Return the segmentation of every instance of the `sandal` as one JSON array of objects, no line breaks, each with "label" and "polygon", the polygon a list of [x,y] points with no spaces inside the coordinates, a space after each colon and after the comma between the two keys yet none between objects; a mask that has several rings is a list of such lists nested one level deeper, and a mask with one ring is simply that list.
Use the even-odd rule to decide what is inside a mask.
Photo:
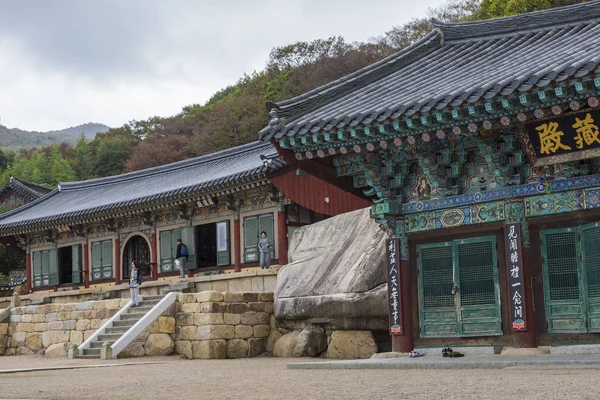
[{"label": "sandal", "polygon": [[464,357],[464,354],[461,353],[457,351],[451,351],[448,356],[449,357]]},{"label": "sandal", "polygon": [[409,357],[412,358],[422,357],[423,355],[420,351],[416,350],[414,350],[409,352]]},{"label": "sandal", "polygon": [[442,357],[451,357],[451,355],[450,354],[454,351],[450,348],[444,348],[442,351]]}]

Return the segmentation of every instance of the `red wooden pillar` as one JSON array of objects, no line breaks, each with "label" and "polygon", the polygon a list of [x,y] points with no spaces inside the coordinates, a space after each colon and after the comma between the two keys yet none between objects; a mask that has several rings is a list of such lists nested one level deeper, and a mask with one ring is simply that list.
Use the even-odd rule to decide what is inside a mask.
[{"label": "red wooden pillar", "polygon": [[158,278],[158,266],[157,237],[156,232],[153,232],[151,236],[151,255],[152,259],[151,264],[151,268],[152,280],[156,281]]},{"label": "red wooden pillar", "polygon": [[90,284],[89,275],[90,277],[89,258],[89,245],[86,241],[83,245],[83,276],[84,286],[85,288],[89,288]]},{"label": "red wooden pillar", "polygon": [[115,284],[118,285],[121,283],[122,276],[121,272],[121,267],[120,246],[120,239],[118,235],[117,235],[114,242],[114,248],[115,270]]},{"label": "red wooden pillar", "polygon": [[26,252],[26,292],[27,294],[31,293],[33,277],[32,268],[32,257],[31,253],[29,249],[27,249]]},{"label": "red wooden pillar", "polygon": [[[514,343],[515,347],[528,348],[533,348],[538,346],[533,303],[533,295],[531,264],[531,248],[528,246],[522,248],[523,275],[524,295],[526,317],[527,331],[520,331],[514,332]],[[528,222],[522,222],[525,224]]]},{"label": "red wooden pillar", "polygon": [[236,211],[234,218],[234,256],[235,254],[234,267],[235,267],[234,272],[241,272],[241,230],[240,217],[239,212]]},{"label": "red wooden pillar", "polygon": [[286,265],[288,262],[288,249],[287,226],[287,220],[286,209],[284,205],[279,205],[277,214],[278,234],[277,242],[279,253],[279,257],[278,257],[280,265]]},{"label": "red wooden pillar", "polygon": [[401,302],[403,334],[401,335],[392,335],[392,351],[406,353],[412,351],[414,348],[413,333],[413,322],[410,290],[409,269],[409,263],[408,259],[402,259],[399,264],[401,296]]}]

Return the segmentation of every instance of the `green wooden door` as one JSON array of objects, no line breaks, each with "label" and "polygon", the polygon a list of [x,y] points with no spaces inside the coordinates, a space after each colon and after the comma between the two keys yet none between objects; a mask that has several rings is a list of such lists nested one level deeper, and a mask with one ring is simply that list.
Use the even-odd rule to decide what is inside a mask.
[{"label": "green wooden door", "polygon": [[579,262],[581,249],[578,228],[558,229],[542,231],[542,259],[544,268],[546,316],[547,314],[548,329],[549,333],[563,333],[586,332],[585,309],[583,290],[581,263]]},{"label": "green wooden door", "polygon": [[585,272],[585,285],[587,301],[587,322],[588,332],[600,332],[600,222],[581,227],[583,254],[583,261]]},{"label": "green wooden door", "polygon": [[71,246],[72,256],[72,283],[81,283],[82,258],[82,249],[81,245],[75,245]]},{"label": "green wooden door", "polygon": [[459,282],[457,297],[459,304],[459,331],[462,336],[484,336],[501,335],[501,321],[495,237],[489,237],[464,240],[456,242],[456,255],[458,259],[458,264],[456,281]]},{"label": "green wooden door", "polygon": [[33,253],[33,287],[37,288],[43,286],[42,271],[42,252],[38,251],[34,252]]},{"label": "green wooden door", "polygon": [[[191,269],[195,269],[197,266],[196,248],[195,235],[195,227],[191,226],[181,228],[181,235],[182,243],[186,244],[188,251],[188,258],[185,267],[186,270]],[[175,237],[174,253],[176,256],[177,242],[177,237]]]},{"label": "green wooden door", "polygon": [[423,245],[418,247],[420,323],[421,337],[461,337],[502,335],[495,237],[486,237],[434,244]]},{"label": "green wooden door", "polygon": [[231,264],[230,258],[229,221],[223,221],[216,224],[217,262],[217,266],[226,266]]},{"label": "green wooden door", "polygon": [[113,275],[112,267],[113,263],[113,252],[112,239],[100,242],[93,242],[91,247],[92,257],[92,270],[91,279],[94,280],[111,279]]},{"label": "green wooden door", "polygon": [[453,293],[454,281],[454,271],[453,242],[431,244],[419,246],[418,250],[419,278],[419,300],[421,337],[440,337],[458,336],[457,309]]},{"label": "green wooden door", "polygon": [[258,217],[246,217],[243,224],[244,238],[244,263],[253,262],[259,262],[258,251]]},{"label": "green wooden door", "polygon": [[59,283],[58,257],[58,249],[51,249],[48,253],[49,260],[48,271],[48,278],[50,286],[58,285]]}]

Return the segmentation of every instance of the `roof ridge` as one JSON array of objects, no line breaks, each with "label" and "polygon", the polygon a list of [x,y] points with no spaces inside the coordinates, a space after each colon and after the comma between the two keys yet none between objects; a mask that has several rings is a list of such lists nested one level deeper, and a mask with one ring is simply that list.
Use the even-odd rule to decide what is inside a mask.
[{"label": "roof ridge", "polygon": [[60,190],[73,190],[85,188],[92,186],[111,184],[156,174],[193,166],[199,164],[231,157],[250,150],[272,147],[268,142],[255,141],[250,143],[208,154],[192,158],[158,166],[122,174],[83,181],[71,182],[60,182]]},{"label": "roof ridge", "polygon": [[567,25],[572,23],[592,20],[600,18],[600,0],[591,0],[584,3],[576,4],[520,14],[511,16],[485,20],[455,23],[438,21],[434,20],[433,25],[442,32],[445,41],[449,41],[490,36],[538,29],[543,28],[554,28],[560,25]]}]

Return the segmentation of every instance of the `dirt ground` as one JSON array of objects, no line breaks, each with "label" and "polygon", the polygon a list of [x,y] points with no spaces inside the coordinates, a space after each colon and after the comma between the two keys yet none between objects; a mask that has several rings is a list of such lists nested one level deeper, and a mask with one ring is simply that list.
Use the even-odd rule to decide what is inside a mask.
[{"label": "dirt ground", "polygon": [[158,364],[52,371],[41,371],[10,374],[0,374],[0,398],[15,399],[196,399],[392,399],[597,399],[600,395],[600,368],[572,368],[548,369],[515,368],[496,370],[287,370],[287,363],[300,361],[296,359],[262,358],[238,360],[185,360],[178,357],[162,357],[127,359],[106,362],[97,360],[50,360],[37,356],[17,356],[13,357],[0,357],[0,370],[8,369],[68,365],[89,365],[157,361],[162,363]]}]

